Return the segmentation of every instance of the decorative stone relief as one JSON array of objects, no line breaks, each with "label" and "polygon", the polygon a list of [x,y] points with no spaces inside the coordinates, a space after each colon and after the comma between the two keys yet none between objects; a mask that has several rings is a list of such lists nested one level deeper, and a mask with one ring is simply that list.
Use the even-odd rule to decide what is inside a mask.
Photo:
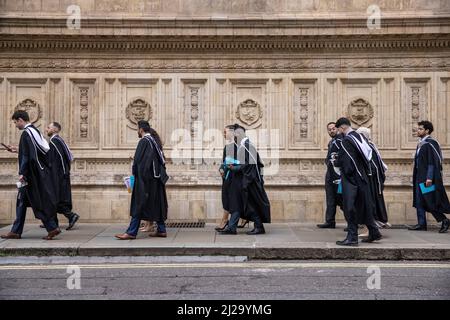
[{"label": "decorative stone relief", "polygon": [[150,104],[142,97],[136,97],[129,103],[126,109],[126,117],[131,123],[133,128],[135,129],[139,121],[143,120],[148,121],[153,118],[153,111]]},{"label": "decorative stone relief", "polygon": [[418,126],[417,124],[420,120],[420,111],[421,107],[420,106],[420,87],[412,87],[411,90],[411,116],[412,124],[411,133],[413,137],[417,137],[417,130]]},{"label": "decorative stone relief", "polygon": [[301,120],[300,127],[300,135],[303,139],[308,137],[308,107],[309,99],[308,101],[309,89],[307,88],[300,88],[300,122]]},{"label": "decorative stone relief", "polygon": [[88,131],[89,123],[88,125],[89,112],[88,108],[89,104],[89,95],[88,97],[89,88],[87,87],[79,87],[80,93],[80,137],[83,138],[87,138],[88,136]]},{"label": "decorative stone relief", "polygon": [[358,98],[352,101],[351,101],[348,107],[348,116],[352,122],[360,126],[364,125],[368,126],[369,121],[373,119],[374,113],[374,109],[369,102],[362,98]]},{"label": "decorative stone relief", "polygon": [[257,102],[252,99],[247,99],[239,104],[236,111],[236,118],[246,125],[255,128],[260,126],[263,114],[262,108]]},{"label": "decorative stone relief", "polygon": [[27,98],[22,101],[15,107],[14,111],[16,111],[20,110],[25,111],[29,114],[30,118],[30,122],[34,124],[35,123],[42,117],[42,111],[39,105],[34,99],[30,98]]},{"label": "decorative stone relief", "polygon": [[195,122],[198,121],[199,117],[199,99],[198,94],[199,88],[197,87],[190,87],[190,93],[191,119],[191,129],[190,127],[191,137],[193,138],[197,136],[197,132],[198,128],[196,127]]}]

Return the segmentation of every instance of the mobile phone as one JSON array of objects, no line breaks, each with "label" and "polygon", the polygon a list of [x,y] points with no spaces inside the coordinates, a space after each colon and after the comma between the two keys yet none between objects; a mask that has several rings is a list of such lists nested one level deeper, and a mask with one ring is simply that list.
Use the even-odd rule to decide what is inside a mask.
[{"label": "mobile phone", "polygon": [[11,147],[10,149],[6,144],[2,143],[1,144],[7,151],[11,151]]}]

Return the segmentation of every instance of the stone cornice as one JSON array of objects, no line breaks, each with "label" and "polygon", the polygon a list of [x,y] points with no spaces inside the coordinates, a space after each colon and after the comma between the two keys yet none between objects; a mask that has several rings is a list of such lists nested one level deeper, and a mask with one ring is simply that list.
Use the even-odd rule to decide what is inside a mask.
[{"label": "stone cornice", "polygon": [[0,55],[0,72],[32,72],[36,71],[43,72],[129,72],[144,73],[149,71],[156,72],[229,72],[235,71],[264,72],[362,72],[368,71],[375,72],[410,71],[450,71],[450,53],[437,54],[433,53],[421,55],[405,56],[383,56],[369,57],[364,55],[336,57],[315,57],[305,49],[305,55],[286,57],[260,56],[256,58],[247,56],[216,57],[193,55],[189,58],[172,56],[164,58],[160,57],[153,57],[131,54],[125,57],[124,51],[120,58],[113,55],[96,57],[92,55],[88,58],[77,55],[77,57],[38,57],[22,56],[13,53]]},{"label": "stone cornice", "polygon": [[136,37],[130,38],[125,36],[109,37],[93,37],[79,36],[67,37],[43,36],[30,38],[19,36],[0,36],[0,50],[4,51],[39,52],[47,51],[58,52],[83,52],[124,53],[166,52],[183,53],[189,52],[214,53],[231,53],[235,52],[254,53],[288,53],[322,51],[332,52],[379,51],[434,50],[450,50],[450,35],[434,34],[420,37],[416,36],[374,36],[370,37],[344,36],[335,37],[325,36],[320,37],[298,36],[258,37],[236,36],[212,37]]}]

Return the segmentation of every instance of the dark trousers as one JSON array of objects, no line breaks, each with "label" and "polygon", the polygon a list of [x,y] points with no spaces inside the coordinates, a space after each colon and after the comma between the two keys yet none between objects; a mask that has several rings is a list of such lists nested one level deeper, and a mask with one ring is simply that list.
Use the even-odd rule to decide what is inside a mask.
[{"label": "dark trousers", "polygon": [[236,231],[237,230],[237,226],[240,218],[240,212],[236,211],[236,212],[231,213],[231,215],[228,226],[228,229],[232,231]]},{"label": "dark trousers", "polygon": [[254,228],[261,229],[265,228],[264,227],[260,216],[256,213],[252,213],[250,217],[250,220],[254,222]]},{"label": "dark trousers", "polygon": [[326,223],[335,224],[336,208],[337,189],[337,185],[328,179],[328,175],[327,175],[325,183],[326,201]]},{"label": "dark trousers", "polygon": [[358,197],[363,197],[367,191],[363,189],[364,187],[355,185],[346,180],[344,176],[342,180],[343,186],[343,200],[344,214],[348,224],[348,231],[347,238],[349,241],[356,242],[358,241],[358,215],[366,214],[364,221],[369,231],[369,237],[377,235],[379,232],[378,227],[376,226],[373,214],[374,210],[372,210],[372,213],[364,212],[357,212],[357,203],[362,199],[358,199]]},{"label": "dark trousers", "polygon": [[[130,224],[126,232],[128,235],[136,237],[137,236],[141,220],[141,218],[139,217],[132,217],[130,223]],[[157,222],[157,231],[160,233],[166,233],[166,228],[165,223],[164,221],[161,221]]]},{"label": "dark trousers", "polygon": [[[426,226],[427,224],[426,215],[426,211],[423,207],[422,204],[424,200],[419,186],[416,182],[416,204],[418,223],[419,225]],[[437,222],[441,222],[446,219],[446,216],[442,213],[434,212],[430,212],[437,221]]]},{"label": "dark trousers", "polygon": [[[18,195],[16,205],[16,218],[14,222],[12,227],[11,232],[17,234],[22,234],[25,222],[27,207],[27,203],[29,203],[25,188],[19,188]],[[43,224],[48,232],[52,231],[58,228],[57,223],[52,219],[47,220],[42,220]]]}]

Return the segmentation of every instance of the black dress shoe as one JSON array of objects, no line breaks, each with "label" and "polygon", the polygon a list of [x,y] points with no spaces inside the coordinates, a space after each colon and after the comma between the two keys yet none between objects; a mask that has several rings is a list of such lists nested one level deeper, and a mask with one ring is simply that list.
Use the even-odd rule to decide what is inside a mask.
[{"label": "black dress shoe", "polygon": [[326,228],[334,229],[335,227],[335,223],[324,223],[322,224],[317,224],[317,227],[319,228],[328,229]]},{"label": "black dress shoe", "polygon": [[219,234],[224,235],[237,235],[237,231],[234,230],[234,231],[230,229],[228,229],[228,228],[224,230],[219,232]]},{"label": "black dress shoe", "polygon": [[439,233],[446,233],[448,230],[450,226],[450,221],[449,219],[445,219],[442,223],[441,230],[440,228]]},{"label": "black dress shoe", "polygon": [[265,234],[265,229],[263,228],[254,228],[253,230],[246,233],[248,235],[252,235]]},{"label": "black dress shoe", "polygon": [[427,225],[423,225],[417,224],[417,225],[409,227],[408,226],[408,230],[413,231],[427,231]]},{"label": "black dress shoe", "polygon": [[336,241],[336,244],[342,246],[358,246],[358,241],[351,241],[347,239],[346,239],[342,241]]},{"label": "black dress shoe", "polygon": [[78,214],[74,213],[71,216],[71,217],[69,221],[69,225],[66,229],[66,230],[70,230],[74,227],[75,223],[79,220],[80,216]]},{"label": "black dress shoe", "polygon": [[378,240],[382,239],[382,235],[383,234],[379,233],[374,235],[369,235],[368,237],[363,239],[362,242],[367,243],[371,243]]}]

